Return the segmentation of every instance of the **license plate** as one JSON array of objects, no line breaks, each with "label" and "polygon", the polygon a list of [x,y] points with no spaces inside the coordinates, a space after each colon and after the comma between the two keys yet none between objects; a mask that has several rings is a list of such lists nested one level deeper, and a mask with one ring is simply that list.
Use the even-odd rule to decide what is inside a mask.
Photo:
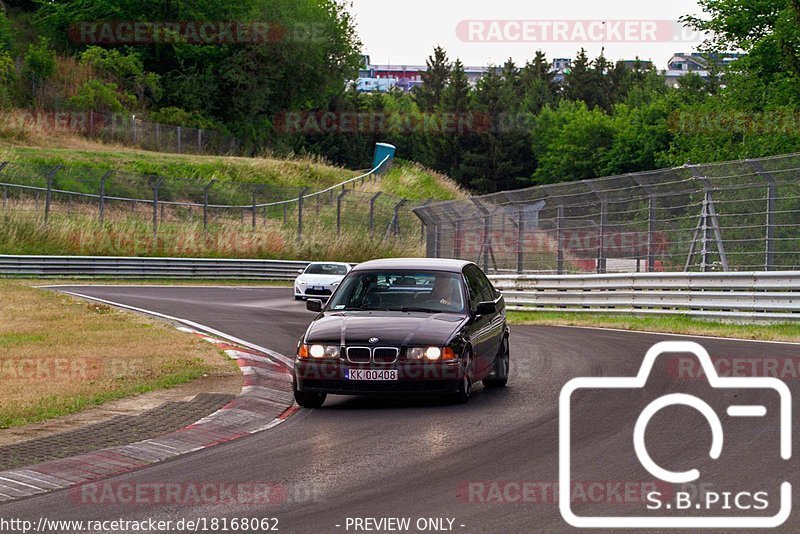
[{"label": "license plate", "polygon": [[398,381],[398,370],[365,370],[347,369],[345,372],[345,377],[347,380],[360,381]]},{"label": "license plate", "polygon": [[324,287],[320,286],[319,286],[312,287],[312,290],[317,291],[323,291],[324,289]]}]

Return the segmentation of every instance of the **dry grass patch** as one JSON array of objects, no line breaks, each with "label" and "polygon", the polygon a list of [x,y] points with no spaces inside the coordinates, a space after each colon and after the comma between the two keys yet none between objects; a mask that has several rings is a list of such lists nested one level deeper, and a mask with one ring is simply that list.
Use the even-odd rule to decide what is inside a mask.
[{"label": "dry grass patch", "polygon": [[155,389],[174,386],[208,374],[231,374],[239,371],[216,347],[196,337],[179,332],[170,326],[145,317],[28,286],[20,281],[0,280],[0,408],[0,428],[21,425],[71,413],[112,400]]}]

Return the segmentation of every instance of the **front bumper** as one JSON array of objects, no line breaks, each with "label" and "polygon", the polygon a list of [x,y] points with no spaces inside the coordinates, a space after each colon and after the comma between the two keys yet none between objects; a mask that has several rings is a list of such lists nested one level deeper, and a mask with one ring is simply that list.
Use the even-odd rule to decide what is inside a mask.
[{"label": "front bumper", "polygon": [[[461,361],[456,360],[449,362],[430,363],[416,362],[400,362],[390,365],[366,364],[354,364],[340,360],[334,361],[318,361],[296,359],[294,371],[295,388],[299,391],[348,395],[405,393],[449,393],[458,391],[463,379],[464,373]],[[395,368],[398,372],[398,381],[352,381],[345,378],[346,369],[390,370]]]},{"label": "front bumper", "polygon": [[310,298],[318,298],[324,300],[330,297],[335,289],[335,287],[321,286],[315,286],[318,287],[322,287],[322,290],[314,289],[310,286],[304,286],[295,284],[295,288],[294,291],[295,297]]}]

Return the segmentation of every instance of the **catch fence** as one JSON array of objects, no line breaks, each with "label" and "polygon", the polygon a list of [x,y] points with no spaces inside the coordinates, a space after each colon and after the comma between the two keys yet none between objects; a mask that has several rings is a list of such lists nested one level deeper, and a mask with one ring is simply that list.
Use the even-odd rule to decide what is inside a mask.
[{"label": "catch fence", "polygon": [[487,272],[501,273],[516,272],[561,273],[758,271],[793,270],[800,268],[800,154],[680,167],[575,182],[557,183],[428,205],[413,209],[427,227],[426,249],[428,257],[454,257],[478,262]]}]

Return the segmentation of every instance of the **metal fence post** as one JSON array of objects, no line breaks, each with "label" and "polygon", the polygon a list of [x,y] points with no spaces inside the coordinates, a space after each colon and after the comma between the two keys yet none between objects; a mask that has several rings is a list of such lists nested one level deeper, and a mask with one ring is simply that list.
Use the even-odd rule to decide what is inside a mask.
[{"label": "metal fence post", "polygon": [[709,246],[708,248],[709,232],[708,216],[709,210],[709,197],[710,193],[707,189],[704,194],[702,209],[701,236],[702,250],[701,254],[702,258],[702,264],[701,268],[703,272],[707,272],[710,266],[709,257]]},{"label": "metal fence post", "polygon": [[158,147],[160,146],[160,123],[155,123],[155,146]]},{"label": "metal fence post", "polygon": [[441,223],[434,223],[434,257],[437,258],[441,257]]},{"label": "metal fence post", "polygon": [[304,188],[300,193],[298,197],[298,215],[297,238],[298,243],[302,240],[303,224],[303,199],[309,188]]},{"label": "metal fence post", "polygon": [[180,154],[181,152],[182,130],[181,126],[177,126],[177,153]]},{"label": "metal fence post", "polygon": [[648,233],[647,256],[647,272],[655,272],[655,243],[656,221],[656,197],[651,195],[649,198],[648,223]]},{"label": "metal fence post", "polygon": [[765,271],[771,271],[775,269],[774,254],[774,247],[776,219],[775,208],[777,194],[775,181],[773,177],[763,166],[759,161],[748,160],[748,162],[755,170],[757,174],[767,182],[767,200],[766,223],[765,260]]},{"label": "metal fence post", "polygon": [[563,226],[564,214],[564,209],[563,205],[558,205],[557,210],[557,274],[564,274],[564,230]]},{"label": "metal fence post", "polygon": [[337,197],[336,204],[336,225],[337,235],[340,235],[341,231],[341,207],[343,197],[347,194],[348,190],[344,187]]},{"label": "metal fence post", "polygon": [[288,205],[289,204],[285,203],[283,205],[283,224],[285,225],[287,224],[288,212]]},{"label": "metal fence post", "polygon": [[99,222],[101,225],[104,223],[105,213],[105,188],[106,180],[112,175],[114,170],[106,172],[100,179],[99,202]]},{"label": "metal fence post", "polygon": [[209,191],[216,181],[217,180],[211,180],[204,188],[203,193],[204,197],[203,212],[203,225],[204,231],[207,231],[208,223],[208,218],[209,196]]},{"label": "metal fence post", "polygon": [[[4,210],[6,209],[8,201],[8,191],[6,186],[2,186],[2,205]],[[4,168],[8,165],[8,161],[0,163],[0,172],[2,172]]]},{"label": "metal fence post", "polygon": [[198,152],[201,154],[203,150],[202,145],[203,147],[202,138],[202,129],[198,129],[197,144],[198,142]]},{"label": "metal fence post", "polygon": [[52,170],[47,174],[46,178],[47,182],[47,186],[45,202],[45,208],[44,221],[46,225],[49,220],[49,215],[51,206],[52,196],[52,183],[54,175],[63,167],[59,165]]},{"label": "metal fence post", "polygon": [[164,179],[163,177],[152,177],[153,183],[153,205],[152,214],[153,236],[155,242],[157,240],[158,228],[158,215],[159,193],[159,189]]},{"label": "metal fence post", "polygon": [[484,272],[488,272],[489,268],[489,256],[490,248],[489,246],[491,238],[491,225],[490,218],[488,215],[484,217],[484,232],[482,249],[483,255],[483,261],[482,263]]},{"label": "metal fence post", "polygon": [[525,226],[524,211],[523,207],[518,209],[517,216],[517,273],[524,273],[524,259],[525,261],[524,240]]},{"label": "metal fence post", "polygon": [[597,251],[597,274],[603,274],[606,272],[605,243],[605,237],[607,222],[607,201],[603,200],[601,204],[600,227],[598,236]]},{"label": "metal fence post", "polygon": [[255,231],[257,226],[257,199],[258,195],[262,193],[264,186],[262,184],[255,187],[252,193],[252,230]]},{"label": "metal fence post", "polygon": [[381,196],[382,192],[378,192],[372,197],[370,201],[369,216],[369,227],[370,239],[374,239],[374,209],[375,203],[380,196]]},{"label": "metal fence post", "polygon": [[462,255],[462,221],[457,219],[453,225],[454,230],[453,237],[453,258],[460,259]]},{"label": "metal fence post", "polygon": [[[420,242],[424,242],[425,238],[425,234],[426,226],[424,220],[420,219]],[[433,200],[432,198],[428,198],[420,207],[424,207],[429,205]]]},{"label": "metal fence post", "polygon": [[395,206],[394,211],[394,234],[396,237],[400,237],[401,233],[400,218],[399,213],[400,209],[409,201],[407,199],[403,199]]}]

